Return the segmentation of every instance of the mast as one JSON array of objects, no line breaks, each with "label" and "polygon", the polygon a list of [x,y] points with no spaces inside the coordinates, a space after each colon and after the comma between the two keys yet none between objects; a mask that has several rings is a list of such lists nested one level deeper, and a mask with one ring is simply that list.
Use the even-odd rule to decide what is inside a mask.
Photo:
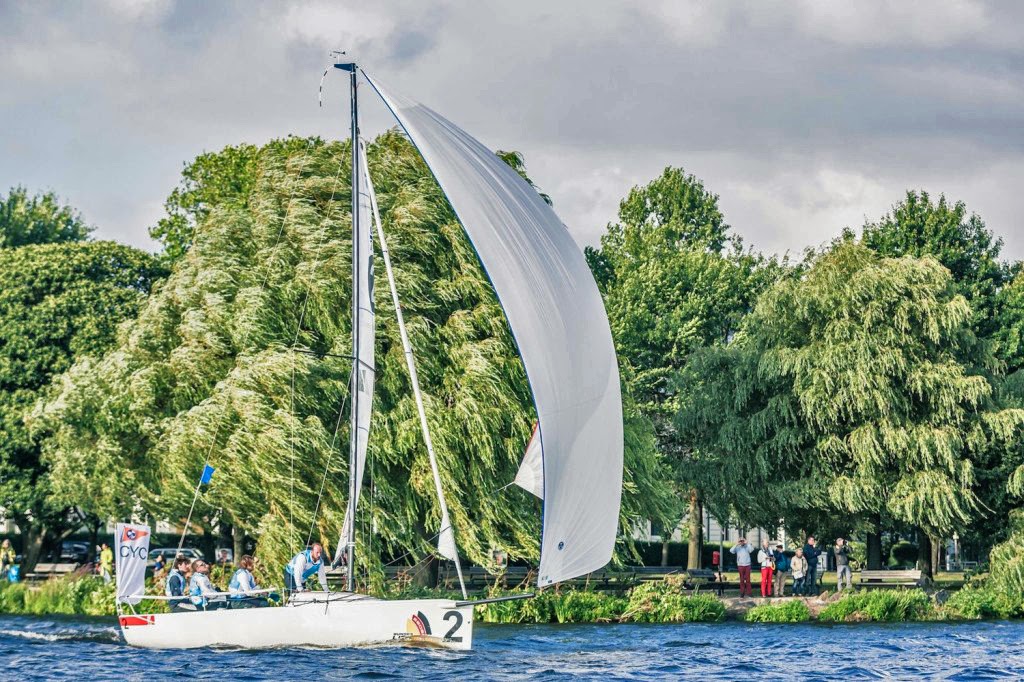
[{"label": "mast", "polygon": [[349,478],[348,513],[349,522],[344,540],[346,556],[346,591],[354,591],[355,526],[356,501],[361,472],[357,471],[358,463],[357,449],[358,445],[358,436],[360,349],[359,339],[360,325],[359,287],[363,285],[358,274],[359,252],[359,230],[360,158],[358,146],[359,133],[358,116],[357,69],[354,62],[336,63],[334,67],[350,72],[352,174],[351,179],[352,268],[353,293],[352,298],[352,329],[353,363],[351,393]]}]

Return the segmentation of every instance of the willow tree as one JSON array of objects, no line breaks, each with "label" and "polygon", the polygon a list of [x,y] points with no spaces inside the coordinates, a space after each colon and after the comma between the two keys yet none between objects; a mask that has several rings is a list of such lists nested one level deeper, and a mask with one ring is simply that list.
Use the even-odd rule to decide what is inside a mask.
[{"label": "willow tree", "polygon": [[[757,522],[784,520],[793,527],[836,517],[850,528],[879,513],[920,528],[923,540],[964,529],[977,512],[974,462],[1013,438],[1024,419],[1024,411],[997,407],[990,375],[995,363],[986,345],[978,342],[971,329],[971,307],[956,290],[949,271],[932,258],[883,258],[860,244],[844,241],[817,259],[802,276],[786,278],[764,294],[732,346],[704,353],[689,365],[680,378],[680,391],[689,398],[677,416],[677,425],[714,461],[742,516]],[[735,489],[738,484],[750,492],[746,497]]]},{"label": "willow tree", "polygon": [[[349,145],[304,139],[300,144],[269,144],[258,153],[249,195],[207,205],[188,248],[166,283],[123,333],[119,346],[100,361],[73,367],[63,379],[61,393],[39,412],[55,431],[49,456],[83,487],[118,469],[126,475],[93,493],[91,502],[111,514],[141,506],[158,519],[180,520],[187,514],[201,469],[207,461],[217,472],[202,491],[195,515],[206,525],[225,520],[259,538],[258,554],[269,563],[277,563],[312,537],[333,548],[346,504],[348,428],[350,278]],[[405,138],[390,132],[370,145],[369,158],[411,340],[416,352],[425,401],[459,545],[474,562],[487,563],[492,546],[504,547],[512,557],[537,557],[540,507],[524,490],[500,488],[513,479],[534,419],[526,379],[506,321],[469,242],[424,163]],[[439,514],[393,311],[386,303],[383,268],[377,268],[377,379],[359,536],[364,559],[432,555]],[[630,418],[623,516],[639,516],[665,499],[644,421]],[[101,442],[103,459],[89,456]]]},{"label": "willow tree", "polygon": [[718,206],[718,197],[707,190],[699,179],[679,168],[668,168],[649,184],[633,188],[620,204],[619,222],[609,225],[598,249],[587,249],[588,260],[604,295],[617,351],[629,366],[628,383],[642,412],[656,424],[659,450],[672,465],[682,501],[670,518],[658,519],[671,529],[685,515],[689,517],[689,568],[699,568],[702,521],[701,492],[708,484],[697,454],[686,439],[678,437],[671,419],[677,408],[677,396],[670,381],[697,348],[724,343],[753,303],[757,294],[776,275],[777,265],[742,249],[741,241],[732,235]]}]

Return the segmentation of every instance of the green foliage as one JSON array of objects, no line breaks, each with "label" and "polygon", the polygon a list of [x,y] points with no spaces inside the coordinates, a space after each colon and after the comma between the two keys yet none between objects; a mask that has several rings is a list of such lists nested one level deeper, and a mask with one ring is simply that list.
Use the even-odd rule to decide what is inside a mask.
[{"label": "green foliage", "polygon": [[[103,484],[88,500],[100,510],[143,508],[158,519],[177,520],[186,514],[205,459],[218,470],[197,503],[195,518],[203,526],[226,520],[259,539],[257,555],[266,566],[279,566],[311,536],[331,547],[336,539],[346,504],[348,419],[339,420],[339,410],[347,410],[350,295],[349,144],[291,140],[264,146],[253,157],[251,183],[237,189],[221,176],[246,154],[202,165],[204,177],[187,185],[198,196],[194,239],[170,277],[125,330],[118,346],[100,360],[76,364],[60,381],[60,392],[40,411],[39,420],[53,430],[51,460],[83,485]],[[513,479],[535,417],[523,369],[501,309],[474,252],[440,190],[412,145],[398,133],[387,133],[369,146],[368,155],[418,368],[434,441],[460,547],[470,560],[486,563],[492,546],[504,547],[511,558],[537,558],[540,516],[535,498],[516,488],[495,492]],[[409,550],[416,560],[437,551],[432,540],[440,518],[394,315],[387,302],[383,268],[377,268],[377,364],[374,417],[359,534],[365,571],[381,556],[399,557]],[[624,522],[630,523],[667,497],[655,457],[649,424],[627,406]],[[326,482],[317,518],[312,518],[321,481]],[[126,473],[112,481],[106,473],[113,469]]]},{"label": "green foliage", "polygon": [[696,349],[712,344],[722,344],[752,305],[758,292],[778,274],[778,265],[744,251],[739,240],[730,236],[716,196],[706,190],[701,181],[681,169],[670,167],[648,185],[634,188],[620,204],[618,223],[609,225],[598,249],[586,248],[587,260],[601,288],[625,381],[642,414],[653,421],[658,447],[680,489],[670,511],[653,517],[673,524],[683,516],[687,500],[681,488],[706,487],[700,460],[687,441],[678,437],[669,419],[675,410],[676,396],[668,381]]},{"label": "green foliage", "polygon": [[943,194],[934,202],[927,192],[908,191],[905,198],[880,220],[864,225],[862,241],[864,245],[884,256],[896,257],[911,256],[915,257],[932,256],[950,272],[959,293],[965,296],[972,306],[972,325],[979,337],[988,338],[999,328],[997,291],[1012,278],[1014,269],[998,260],[1003,242],[993,236],[979,216],[968,213],[964,202],[949,203]]},{"label": "green foliage", "polygon": [[[932,258],[882,258],[862,245],[847,241],[815,259],[803,275],[782,280],[762,296],[735,343],[728,348],[703,351],[681,374],[679,391],[689,397],[677,417],[677,425],[713,463],[723,490],[746,521],[771,528],[784,516],[788,523],[811,527],[820,515],[885,515],[941,536],[970,523],[977,508],[973,463],[1011,440],[1024,420],[1024,411],[995,406],[989,371],[995,361],[970,330],[970,306],[955,290],[948,271]],[[737,496],[729,483],[741,480],[761,493],[755,496]]]},{"label": "green foliage", "polygon": [[890,565],[895,566],[913,566],[918,558],[919,549],[916,544],[905,541],[900,541],[892,546],[890,553]]},{"label": "green foliage", "polygon": [[70,615],[110,616],[115,614],[115,587],[113,583],[105,584],[101,578],[93,576],[69,576],[64,578],[44,582],[37,587],[30,587],[23,583],[0,583],[0,613],[47,615],[57,614]]},{"label": "green foliage", "polygon": [[[0,249],[0,502],[8,516],[18,520],[23,532],[30,526],[62,524],[67,516],[64,508],[82,501],[84,491],[65,479],[51,477],[41,452],[38,435],[31,432],[24,422],[37,400],[45,395],[49,382],[79,359],[98,356],[114,342],[118,325],[137,311],[156,280],[166,273],[152,256],[133,248],[108,242],[73,242]],[[93,443],[99,451],[90,457],[102,457],[102,443]],[[56,500],[48,498],[53,488]]]},{"label": "green foliage", "polygon": [[793,600],[779,603],[765,603],[754,607],[745,614],[744,618],[747,622],[766,623],[796,623],[810,620],[811,614],[809,609],[803,600]]},{"label": "green foliage", "polygon": [[0,196],[0,248],[10,248],[28,245],[35,245],[81,241],[87,238],[92,228],[85,224],[78,212],[66,205],[61,205],[59,199],[51,192],[44,193],[29,197],[26,189],[22,187],[13,187],[6,197]]},{"label": "green foliage", "polygon": [[[627,605],[627,600],[623,597],[608,593],[585,590],[570,590],[558,591],[548,590],[539,593],[532,598],[499,602],[478,606],[475,611],[477,620],[488,623],[579,623],[610,622],[619,620]],[[519,591],[508,591],[494,590],[487,596],[514,595]]]},{"label": "green foliage", "polygon": [[1006,541],[995,546],[989,555],[989,574],[986,585],[996,593],[1004,595],[1016,603],[1024,603],[1024,553],[1020,552],[1024,544],[1024,510],[1017,509],[1009,514],[1009,536]]},{"label": "green foliage", "polygon": [[[168,197],[164,206],[167,215],[149,229],[150,236],[163,244],[165,257],[172,262],[180,259],[194,243],[196,227],[205,220],[214,208],[248,208],[259,177],[261,152],[265,149],[251,144],[241,144],[226,147],[217,152],[205,152],[184,166],[181,180]],[[289,137],[270,142],[267,146],[287,154],[309,148],[317,140]]]},{"label": "green foliage", "polygon": [[628,606],[622,616],[622,620],[645,623],[668,622],[710,622],[724,620],[725,608],[723,603],[711,594],[701,594],[687,595],[683,586],[684,577],[680,576],[675,577],[671,576],[662,581],[643,583],[633,588],[629,595]]},{"label": "green foliage", "polygon": [[977,586],[967,586],[951,595],[943,607],[944,614],[949,617],[968,619],[1007,619],[1024,615],[1024,602],[1019,595],[1013,596],[999,591],[990,585]]},{"label": "green foliage", "polygon": [[837,622],[897,622],[933,619],[935,615],[934,605],[928,595],[921,590],[886,590],[860,591],[846,594],[838,600],[828,605],[819,615],[819,620]]}]

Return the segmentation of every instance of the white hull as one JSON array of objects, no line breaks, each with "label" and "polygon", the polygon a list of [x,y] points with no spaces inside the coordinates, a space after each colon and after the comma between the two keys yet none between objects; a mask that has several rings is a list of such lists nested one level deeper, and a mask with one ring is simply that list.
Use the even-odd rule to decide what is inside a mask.
[{"label": "white hull", "polygon": [[300,646],[334,648],[392,643],[427,645],[463,650],[472,648],[473,606],[456,607],[451,600],[413,600],[387,601],[354,594],[313,592],[294,596],[287,606],[244,609],[225,609],[202,612],[136,615],[122,614],[118,619],[124,638],[129,645],[146,648],[195,648],[204,647],[267,648]]}]

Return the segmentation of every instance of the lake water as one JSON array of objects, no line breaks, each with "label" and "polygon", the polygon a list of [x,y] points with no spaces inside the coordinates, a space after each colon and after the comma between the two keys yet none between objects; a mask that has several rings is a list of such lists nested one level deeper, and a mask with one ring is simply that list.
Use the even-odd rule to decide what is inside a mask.
[{"label": "lake water", "polygon": [[734,623],[707,625],[654,625],[476,626],[474,651],[462,652],[386,647],[347,650],[201,651],[143,651],[124,646],[113,619],[76,619],[0,616],[0,675],[5,679],[35,680],[65,677],[92,680],[158,680],[167,678],[284,679],[400,679],[433,680],[598,679],[607,680],[690,679],[708,682],[746,678],[825,680],[890,679],[1006,680],[1024,678],[1024,622],[997,622],[954,624],[859,625],[749,625]]}]

